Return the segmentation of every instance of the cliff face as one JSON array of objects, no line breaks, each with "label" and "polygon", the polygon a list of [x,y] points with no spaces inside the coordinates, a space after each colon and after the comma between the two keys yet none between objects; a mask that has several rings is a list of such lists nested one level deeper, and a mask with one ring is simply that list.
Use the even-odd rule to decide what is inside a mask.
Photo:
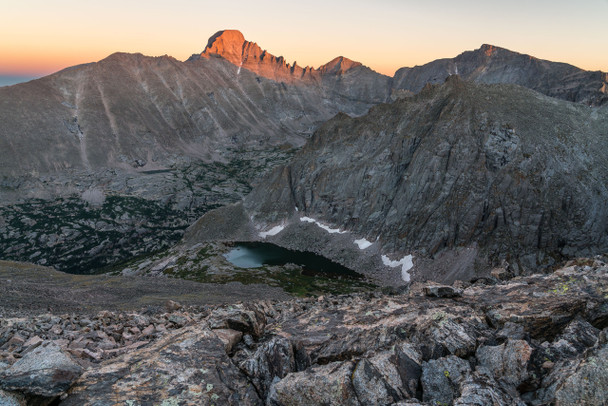
[{"label": "cliff face", "polygon": [[477,50],[465,52],[454,58],[437,60],[424,65],[411,68],[405,67],[397,71],[394,76],[393,88],[416,93],[428,83],[434,84],[441,83],[449,75],[457,74],[466,80],[487,84],[500,83],[516,84],[532,89],[549,96],[590,105],[602,105],[608,102],[608,74],[600,71],[585,71],[569,64],[552,62],[491,45],[484,44]]},{"label": "cliff face", "polygon": [[226,60],[239,67],[244,68],[264,77],[278,81],[293,82],[299,81],[318,82],[333,76],[345,76],[353,70],[363,71],[373,80],[381,79],[382,86],[376,86],[379,98],[387,98],[386,89],[389,83],[388,77],[377,73],[357,62],[341,56],[316,69],[308,66],[304,68],[298,66],[295,61],[292,65],[286,62],[282,56],[277,57],[262,49],[257,43],[246,41],[242,33],[236,30],[224,30],[218,32],[211,37],[204,51],[199,55],[194,55],[188,60],[196,60],[203,58],[219,57]]},{"label": "cliff face", "polygon": [[[604,203],[608,197],[607,139],[608,117],[605,110],[558,101],[523,88],[505,85],[475,85],[452,76],[444,85],[429,87],[413,98],[375,107],[365,116],[357,118],[339,115],[321,127],[288,165],[277,169],[244,199],[241,224],[225,235],[215,232],[221,238],[240,238],[248,234],[258,238],[254,227],[264,231],[281,224],[284,230],[269,238],[294,248],[320,252],[362,271],[370,272],[370,263],[361,260],[361,256],[386,255],[392,262],[413,254],[415,267],[408,272],[418,278],[441,278],[445,280],[473,277],[474,263],[480,268],[505,260],[530,269],[551,265],[556,257],[602,252],[608,245],[608,213]],[[202,237],[199,229],[208,230],[216,226],[210,215],[208,225],[205,216],[191,228],[187,237],[193,242]],[[323,237],[310,238],[310,227],[319,229]],[[318,225],[325,225],[336,232],[324,232]],[[234,230],[248,230],[234,235]]]}]

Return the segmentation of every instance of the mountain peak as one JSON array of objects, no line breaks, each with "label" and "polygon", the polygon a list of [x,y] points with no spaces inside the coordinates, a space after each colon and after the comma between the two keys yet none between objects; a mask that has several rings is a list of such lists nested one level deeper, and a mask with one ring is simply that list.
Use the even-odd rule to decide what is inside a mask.
[{"label": "mountain peak", "polygon": [[514,52],[504,48],[499,47],[489,44],[482,44],[478,51],[484,54],[489,57],[496,55],[498,52],[502,52],[506,51],[508,53],[516,53]]},{"label": "mountain peak", "polygon": [[319,70],[325,73],[332,73],[336,74],[345,72],[351,69],[362,65],[361,63],[353,61],[349,59],[341,56],[335,58],[331,61],[324,65],[319,68]]},{"label": "mountain peak", "polygon": [[241,62],[244,45],[246,42],[243,34],[237,30],[222,30],[213,35],[209,40],[207,45],[202,55],[205,56],[216,55],[224,58],[233,63],[239,64]]},{"label": "mountain peak", "polygon": [[316,69],[307,66],[303,68],[294,63],[289,65],[283,56],[275,56],[260,47],[256,42],[247,41],[241,31],[230,29],[219,31],[209,38],[207,45],[202,53],[192,55],[187,61],[195,61],[201,58],[207,58],[216,57],[226,60],[237,67],[236,74],[241,74],[241,69],[245,69],[258,75],[276,81],[291,82],[299,80],[314,81],[323,75],[338,76],[354,68],[362,66],[362,64],[341,56]]},{"label": "mountain peak", "polygon": [[489,56],[498,48],[490,44],[482,44],[479,50]]}]

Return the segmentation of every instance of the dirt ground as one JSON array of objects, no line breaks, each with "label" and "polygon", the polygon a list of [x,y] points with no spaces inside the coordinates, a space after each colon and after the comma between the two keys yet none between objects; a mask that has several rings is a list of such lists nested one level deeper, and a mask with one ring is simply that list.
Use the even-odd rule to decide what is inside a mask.
[{"label": "dirt ground", "polygon": [[51,268],[30,264],[5,261],[0,261],[0,315],[37,313],[50,311],[54,313],[66,312],[95,313],[101,310],[140,310],[150,306],[161,306],[169,299],[188,305],[215,304],[264,299],[287,299],[291,297],[281,289],[259,284],[246,285],[239,283],[217,284],[205,284],[177,279],[169,279],[154,277],[132,277],[108,275],[76,275],[60,272]]}]

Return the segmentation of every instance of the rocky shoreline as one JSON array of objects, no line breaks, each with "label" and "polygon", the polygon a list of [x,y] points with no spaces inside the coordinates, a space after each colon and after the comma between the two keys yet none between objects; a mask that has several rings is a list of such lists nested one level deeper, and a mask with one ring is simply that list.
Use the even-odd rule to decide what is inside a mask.
[{"label": "rocky shoreline", "polygon": [[414,283],[404,292],[373,292],[299,299],[252,301],[227,305],[186,306],[170,301],[163,306],[134,311],[102,311],[95,314],[34,314],[3,318],[0,327],[0,404],[123,405],[191,405],[198,404],[305,405],[323,404],[336,405],[392,404],[409,405],[602,405],[608,400],[608,343],[608,267],[601,258],[572,261],[550,275],[533,275],[502,282],[491,278],[473,283],[457,282],[454,286]]}]

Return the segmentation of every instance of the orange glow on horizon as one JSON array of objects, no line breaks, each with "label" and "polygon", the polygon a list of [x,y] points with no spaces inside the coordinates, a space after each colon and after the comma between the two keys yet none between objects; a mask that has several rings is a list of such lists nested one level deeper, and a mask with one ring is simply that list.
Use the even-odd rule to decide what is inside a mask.
[{"label": "orange glow on horizon", "polygon": [[[603,52],[608,32],[604,17],[608,12],[608,0],[588,0],[583,3],[554,0],[550,9],[540,3],[516,0],[509,3],[435,0],[423,3],[410,0],[379,0],[373,3],[362,0],[309,0],[306,4],[264,0],[253,2],[234,0],[228,4],[207,0],[175,0],[169,4],[161,0],[107,0],[103,3],[72,0],[45,2],[41,0],[26,0],[22,2],[9,2],[3,6],[3,23],[0,27],[0,75],[13,74],[46,75],[74,65],[98,61],[115,52],[127,52],[155,56],[167,54],[184,61],[192,54],[202,52],[209,37],[219,30],[232,28],[240,30],[246,38],[275,56],[284,56],[287,62],[316,68],[341,55],[358,62],[391,77],[399,68],[425,64],[439,58],[452,58],[465,51],[476,49],[486,43],[551,61],[568,63],[583,69],[608,71],[608,53]],[[488,20],[487,15],[497,16]]]},{"label": "orange glow on horizon", "polygon": [[[97,51],[90,49],[75,53],[70,49],[58,50],[36,50],[32,52],[28,50],[17,50],[13,53],[3,52],[0,61],[0,75],[44,76],[77,65],[100,61],[115,52],[128,52],[135,53],[140,52],[148,56],[158,56],[167,54],[183,61],[187,59],[191,54],[203,51],[204,45],[197,50],[178,56],[173,55],[169,52],[158,52],[151,54],[135,50],[123,50],[119,49],[111,50],[102,49]],[[317,68],[338,56],[343,56],[364,64],[379,73],[392,77],[398,69],[405,67],[412,67],[418,65],[423,65],[434,60],[444,58],[452,58],[463,52],[479,48],[481,43],[466,49],[456,50],[450,53],[429,52],[413,53],[395,57],[391,62],[391,56],[385,56],[381,59],[363,56],[363,58],[352,57],[343,53],[338,53],[323,60],[309,52],[310,63],[300,57],[289,60],[286,56],[286,61],[291,64],[297,61],[299,66],[309,66]],[[569,63],[582,69],[593,71],[601,70],[605,72],[607,67],[603,65],[601,58],[593,58],[581,59],[576,63],[569,61],[560,60],[559,56],[543,55],[530,53],[534,57],[559,62]],[[266,48],[261,44],[263,49],[276,56],[281,56],[286,54]],[[512,52],[529,53],[521,50],[510,48]],[[290,54],[294,54],[299,50],[292,50]]]},{"label": "orange glow on horizon", "polygon": [[[45,76],[73,66],[100,61],[115,52],[128,52],[130,51],[114,50],[116,51],[83,52],[75,54],[69,52],[55,53],[48,52],[44,53],[38,52],[34,54],[23,52],[11,55],[4,54],[0,60],[0,75]],[[348,58],[360,62],[379,73],[392,77],[398,69],[405,67],[413,67],[417,65],[423,65],[434,60],[444,58],[452,58],[463,52],[478,48],[481,44],[472,48],[464,49],[450,54],[436,55],[423,55],[417,56],[412,54],[400,59],[410,61],[399,64],[388,61],[367,61],[343,55]],[[602,65],[602,61],[592,59],[575,63],[568,62],[549,56],[542,57],[537,54],[532,56],[557,62],[566,62],[585,70],[596,71],[600,70],[605,72],[608,70]],[[296,61],[301,67],[310,66],[317,68],[333,59],[334,57],[323,60],[318,59],[316,63],[300,63],[304,59],[299,58],[286,61],[291,64]],[[179,60],[186,60],[193,52],[179,57],[174,57]],[[266,50],[276,56],[282,56],[280,52],[274,53],[271,49]],[[166,52],[147,56],[172,55]],[[516,49],[509,49],[516,52],[527,53]]]}]

